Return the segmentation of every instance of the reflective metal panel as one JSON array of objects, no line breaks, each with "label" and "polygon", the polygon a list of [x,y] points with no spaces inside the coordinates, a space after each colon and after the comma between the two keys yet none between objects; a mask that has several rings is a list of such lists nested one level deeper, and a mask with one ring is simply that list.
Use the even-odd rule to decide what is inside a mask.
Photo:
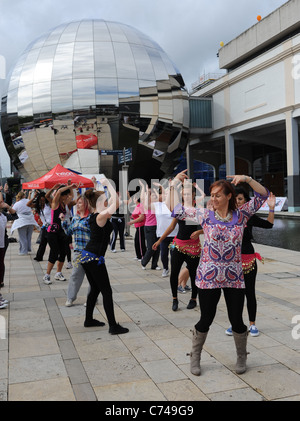
[{"label": "reflective metal panel", "polygon": [[31,43],[10,72],[2,98],[1,128],[7,150],[15,166],[28,181],[44,174],[58,163],[77,171],[89,174],[99,172],[105,173],[107,177],[116,179],[121,168],[117,156],[102,154],[106,150],[132,148],[132,159],[129,163],[129,178],[159,178],[172,171],[185,143],[188,119],[188,98],[182,77],[167,55],[156,42],[134,28],[120,23],[101,20],[83,20],[60,25]]}]

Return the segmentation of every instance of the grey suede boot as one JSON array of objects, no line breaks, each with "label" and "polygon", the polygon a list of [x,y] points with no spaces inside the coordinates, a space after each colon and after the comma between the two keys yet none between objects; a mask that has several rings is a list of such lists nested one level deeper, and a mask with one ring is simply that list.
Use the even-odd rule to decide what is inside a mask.
[{"label": "grey suede boot", "polygon": [[200,376],[201,372],[200,365],[201,352],[206,339],[207,333],[208,332],[204,333],[198,331],[195,329],[191,332],[193,332],[192,343],[192,350],[190,354],[190,369],[191,373],[197,376]]},{"label": "grey suede boot", "polygon": [[245,372],[246,370],[247,351],[246,349],[248,332],[246,329],[246,332],[239,334],[233,331],[233,335],[235,343],[237,355],[237,360],[235,369],[237,374],[241,374]]}]

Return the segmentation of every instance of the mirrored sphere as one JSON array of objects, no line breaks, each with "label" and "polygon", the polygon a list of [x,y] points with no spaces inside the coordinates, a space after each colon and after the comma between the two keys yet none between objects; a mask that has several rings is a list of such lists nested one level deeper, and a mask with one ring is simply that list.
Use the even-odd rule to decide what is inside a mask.
[{"label": "mirrored sphere", "polygon": [[125,24],[100,20],[83,20],[60,25],[32,42],[20,57],[8,76],[2,99],[1,128],[5,145],[14,165],[21,173],[27,182],[43,175],[58,163],[66,167],[84,174],[104,173],[108,178],[117,179],[125,156],[129,170],[129,179],[142,178],[146,180],[163,177],[172,173],[179,157],[186,147],[189,120],[188,105],[188,96],[182,76],[160,46],[143,33]]}]

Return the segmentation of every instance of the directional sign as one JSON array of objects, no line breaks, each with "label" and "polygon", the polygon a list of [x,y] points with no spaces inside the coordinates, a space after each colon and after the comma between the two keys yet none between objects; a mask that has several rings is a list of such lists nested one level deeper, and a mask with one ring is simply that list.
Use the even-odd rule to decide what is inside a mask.
[{"label": "directional sign", "polygon": [[118,164],[123,164],[124,162],[124,154],[125,156],[125,162],[128,162],[132,160],[132,148],[128,148],[124,150],[126,151],[122,151],[122,155],[118,155]]},{"label": "directional sign", "polygon": [[121,155],[123,154],[123,150],[100,150],[100,154],[103,155]]}]

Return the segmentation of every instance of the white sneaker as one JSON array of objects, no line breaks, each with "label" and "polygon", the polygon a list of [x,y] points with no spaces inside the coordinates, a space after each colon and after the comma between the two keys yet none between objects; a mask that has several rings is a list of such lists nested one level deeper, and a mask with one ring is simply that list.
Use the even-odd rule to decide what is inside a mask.
[{"label": "white sneaker", "polygon": [[158,266],[154,269],[156,270],[160,270],[162,269]]},{"label": "white sneaker", "polygon": [[114,249],[110,251],[113,253],[116,253],[116,250]]},{"label": "white sneaker", "polygon": [[169,270],[165,269],[163,269],[162,276],[163,277],[167,277],[169,274]]},{"label": "white sneaker", "polygon": [[254,337],[259,336],[259,331],[255,325],[250,325],[249,331],[250,335]]},{"label": "white sneaker", "polygon": [[45,274],[43,278],[43,282],[48,285],[51,284],[52,284],[52,282],[50,278],[50,275],[46,274]]},{"label": "white sneaker", "polygon": [[73,267],[72,263],[70,262],[68,262],[65,267],[67,268],[65,269],[72,269]]},{"label": "white sneaker", "polygon": [[73,305],[73,301],[68,299],[65,304],[66,307],[71,307]]},{"label": "white sneaker", "polygon": [[66,281],[66,279],[62,274],[61,272],[57,272],[54,277],[55,280],[62,281]]},{"label": "white sneaker", "polygon": [[142,266],[142,269],[145,270],[146,270],[146,266]]},{"label": "white sneaker", "polygon": [[0,309],[3,309],[8,307],[8,304],[4,302],[1,301],[0,304]]}]

